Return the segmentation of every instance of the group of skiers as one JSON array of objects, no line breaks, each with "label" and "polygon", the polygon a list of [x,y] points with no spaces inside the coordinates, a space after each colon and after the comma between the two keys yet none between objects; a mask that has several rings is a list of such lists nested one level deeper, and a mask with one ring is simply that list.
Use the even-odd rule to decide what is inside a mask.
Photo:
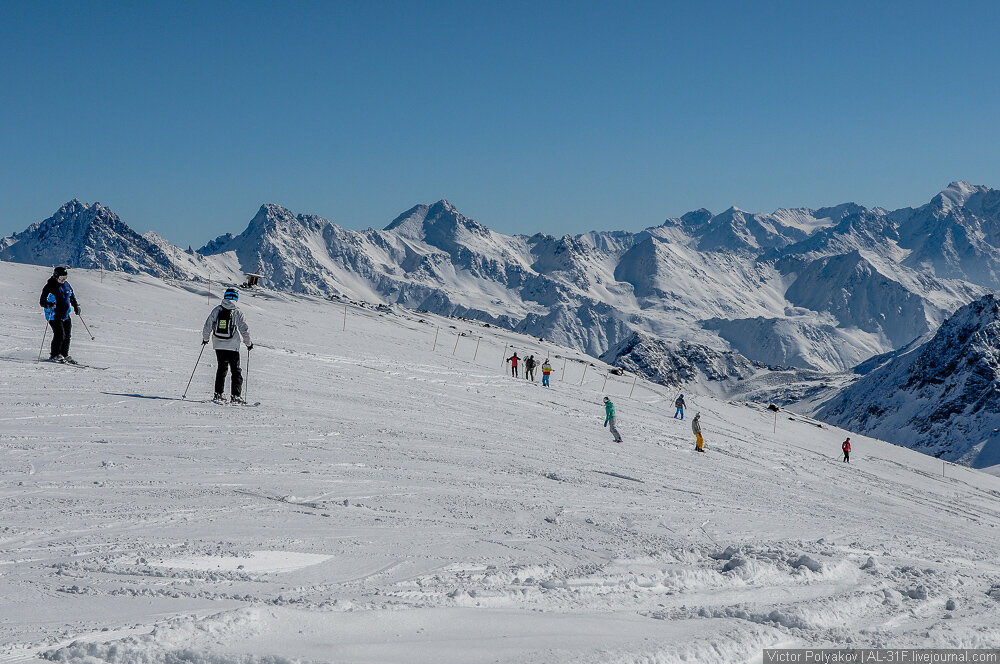
[{"label": "group of skiers", "polygon": [[[240,347],[242,342],[250,352],[253,348],[249,328],[242,312],[238,307],[239,291],[232,287],[226,289],[221,303],[212,310],[205,322],[202,332],[202,346],[212,341],[218,363],[215,380],[213,401],[226,402],[224,391],[227,374],[232,373],[229,403],[246,404],[242,396],[243,374],[240,364]],[[72,329],[71,310],[79,317],[81,308],[68,281],[68,267],[56,267],[42,290],[39,302],[45,311],[46,318],[53,332],[49,361],[76,364],[69,352]],[[604,426],[608,428],[616,443],[622,443],[623,439],[618,429],[615,407],[609,396],[603,398],[606,416]],[[696,438],[695,451],[704,452],[700,413],[696,413],[692,423],[692,431]],[[532,354],[523,359],[525,378],[534,382],[537,362]],[[680,394],[676,400],[674,418],[684,420],[685,396]],[[548,387],[552,369],[548,357],[541,365],[543,386]],[[511,364],[512,377],[517,377],[520,359],[515,351],[506,361]],[[848,463],[851,448],[850,437],[842,443],[843,461]]]},{"label": "group of skiers", "polygon": [[[537,362],[532,354],[525,358],[519,357],[516,351],[505,361],[511,365],[511,376],[515,378],[519,377],[518,367],[520,363],[524,363],[524,377],[534,382]],[[622,444],[623,440],[617,426],[615,407],[609,396],[605,396],[603,400],[606,414],[604,425],[611,432],[614,442]],[[697,413],[692,423],[692,430],[696,437],[696,451],[703,452],[704,441],[702,436],[700,420],[700,413]],[[549,378],[552,370],[548,357],[541,365],[542,373],[542,385],[549,387]],[[683,420],[685,404],[684,396],[682,393],[675,401],[676,410],[674,417]]]},{"label": "group of skiers", "polygon": [[[622,437],[617,427],[616,413],[614,405],[609,396],[604,396],[603,401],[605,406],[606,418],[604,424],[611,432],[616,443],[623,443]],[[696,439],[695,450],[699,452],[703,452],[704,440],[702,435],[701,422],[701,416],[699,411],[695,416],[692,422],[692,430]],[[681,394],[675,402],[677,409],[675,413],[675,420],[680,413],[679,419],[683,419],[683,394]]]},{"label": "group of skiers", "polygon": [[[240,365],[240,343],[244,343],[249,351],[253,349],[249,328],[242,313],[237,306],[240,291],[231,287],[226,290],[221,303],[212,310],[203,327],[203,345],[207,345],[211,338],[218,362],[215,382],[214,401],[225,402],[224,390],[227,373],[232,372],[230,403],[246,404],[242,396],[243,374]],[[39,300],[53,334],[48,361],[72,364],[79,364],[69,354],[72,329],[71,311],[80,317],[81,308],[68,281],[68,268],[64,266],[54,268],[53,274],[44,286]]]},{"label": "group of skiers", "polygon": [[[535,381],[535,369],[538,365],[533,354],[525,358],[519,358],[515,350],[512,356],[506,359],[506,362],[511,364],[512,377],[518,378],[518,364],[523,361],[524,365],[524,377],[528,380]],[[552,367],[547,357],[541,365],[542,377],[542,386],[546,387],[550,387],[550,376],[552,372]]]}]

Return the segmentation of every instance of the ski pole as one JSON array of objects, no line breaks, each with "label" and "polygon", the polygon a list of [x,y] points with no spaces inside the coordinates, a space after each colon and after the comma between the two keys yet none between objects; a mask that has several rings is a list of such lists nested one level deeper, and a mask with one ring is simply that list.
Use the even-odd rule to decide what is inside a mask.
[{"label": "ski pole", "polygon": [[96,340],[94,336],[87,325],[81,314],[77,314],[77,316],[81,319],[87,332],[91,337],[92,340]]},{"label": "ski pole", "polygon": [[248,351],[247,360],[247,366],[243,389],[243,397],[245,401],[246,395],[248,391],[249,377],[249,367],[250,361],[251,349],[249,346],[247,350]]},{"label": "ski pole", "polygon": [[186,398],[186,394],[189,388],[198,365],[203,354],[205,348],[207,344],[202,344],[201,352],[200,352],[188,383],[183,394],[182,395],[182,399]]},{"label": "ski pole", "polygon": [[49,326],[48,322],[47,320],[45,327],[43,331],[43,336],[42,341],[39,352],[37,361],[41,361],[42,357],[42,353],[44,348],[45,340]]}]

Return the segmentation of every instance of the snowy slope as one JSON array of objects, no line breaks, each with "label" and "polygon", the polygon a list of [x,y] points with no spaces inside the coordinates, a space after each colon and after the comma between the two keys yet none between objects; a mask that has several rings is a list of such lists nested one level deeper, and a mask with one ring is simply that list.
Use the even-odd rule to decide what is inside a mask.
[{"label": "snowy slope", "polygon": [[[44,324],[35,300],[49,269],[0,262],[0,453],[0,661],[256,663],[273,662],[754,662],[766,646],[992,647],[1000,640],[995,525],[1000,514],[1000,479],[855,434],[852,464],[839,461],[843,432],[782,411],[777,417],[759,404],[730,403],[688,390],[689,413],[702,412],[707,453],[695,454],[689,422],[671,419],[674,393],[630,376],[607,376],[606,366],[553,344],[492,327],[394,308],[368,308],[266,291],[241,299],[257,345],[249,360],[247,394],[259,409],[179,401],[198,356],[201,324],[218,298],[148,276],[74,271],[70,275],[96,342],[77,329],[72,354],[107,371],[35,363]],[[513,349],[551,357],[557,372],[551,389],[507,376],[501,359]],[[615,399],[625,443],[617,446],[602,425],[602,393]],[[207,397],[214,365],[207,352],[195,373],[189,398]]]}]

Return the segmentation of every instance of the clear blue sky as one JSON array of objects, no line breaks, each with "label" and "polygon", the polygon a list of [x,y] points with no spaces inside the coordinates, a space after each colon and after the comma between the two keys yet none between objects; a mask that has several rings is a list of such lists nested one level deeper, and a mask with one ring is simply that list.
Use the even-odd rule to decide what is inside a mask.
[{"label": "clear blue sky", "polygon": [[107,204],[137,231],[156,230],[176,244],[197,246],[223,232],[241,232],[263,201],[322,216],[350,228],[382,227],[410,206],[447,198],[465,214],[501,232],[563,234],[598,229],[639,229],[703,206],[717,213],[732,205],[754,211],[855,202],[892,208],[923,204],[954,179],[1000,187],[1000,2],[912,2],[311,2],[153,3],[5,2],[0,24],[0,236],[46,218],[72,197]]}]

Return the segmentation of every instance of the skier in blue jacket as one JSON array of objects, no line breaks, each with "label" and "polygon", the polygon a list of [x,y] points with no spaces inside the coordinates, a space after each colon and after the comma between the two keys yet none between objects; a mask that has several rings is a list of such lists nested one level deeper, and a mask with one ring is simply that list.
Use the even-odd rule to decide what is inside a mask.
[{"label": "skier in blue jacket", "polygon": [[40,297],[39,303],[46,311],[46,317],[53,332],[53,338],[50,348],[50,361],[62,362],[76,364],[75,360],[69,355],[72,327],[70,315],[71,310],[79,316],[81,311],[72,288],[68,282],[68,270],[65,266],[55,267],[53,274],[44,287]]}]

